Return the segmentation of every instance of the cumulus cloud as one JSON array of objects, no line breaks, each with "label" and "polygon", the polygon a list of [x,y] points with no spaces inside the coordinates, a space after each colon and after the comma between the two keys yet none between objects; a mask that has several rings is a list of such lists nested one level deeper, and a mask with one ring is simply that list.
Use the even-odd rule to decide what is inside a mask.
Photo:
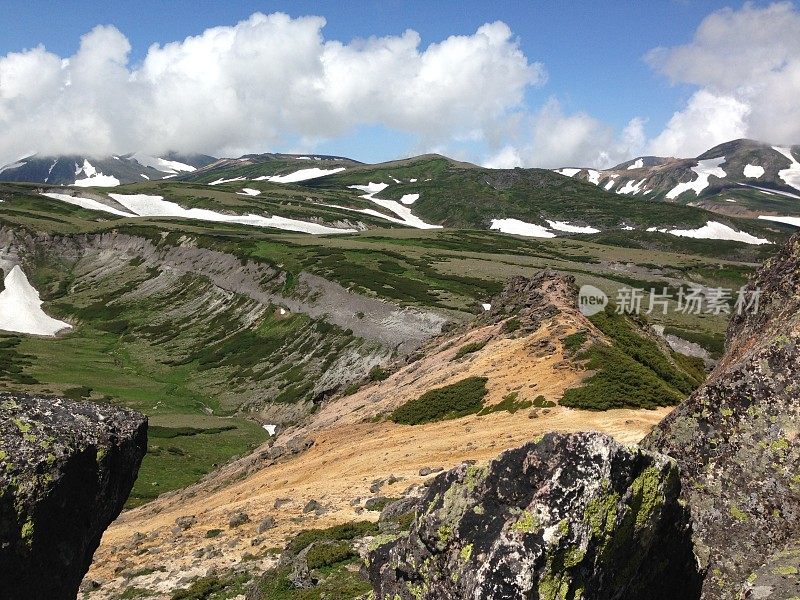
[{"label": "cumulus cloud", "polygon": [[268,15],[258,13],[234,26],[216,27],[183,41],[151,46],[140,66],[129,65],[130,43],[114,26],[100,26],[85,35],[75,56],[60,57],[41,47],[0,56],[0,163],[32,150],[43,154],[74,153],[101,155],[138,150],[155,154],[169,150],[223,154],[228,150],[261,150],[299,140],[319,140],[345,134],[357,126],[377,124],[414,135],[429,146],[452,138],[491,139],[523,104],[525,88],[545,82],[544,66],[528,61],[508,26],[501,22],[485,24],[470,36],[453,36],[421,49],[419,35],[410,29],[401,35],[346,42],[323,39],[324,18],[311,16],[294,19],[279,13]]},{"label": "cumulus cloud", "polygon": [[509,168],[519,166],[533,166],[550,168],[574,165],[599,168],[605,168],[626,160],[633,154],[640,152],[644,144],[643,118],[633,118],[619,134],[610,126],[584,112],[566,114],[557,99],[551,98],[541,109],[530,118],[524,127],[528,132],[528,142],[521,145],[507,145],[485,161],[484,165],[493,168]]},{"label": "cumulus cloud", "polygon": [[774,143],[791,144],[800,142],[800,77],[800,14],[791,2],[780,2],[761,8],[748,3],[739,10],[725,9],[713,13],[704,19],[690,43],[675,47],[653,49],[646,57],[646,61],[657,71],[676,83],[692,84],[701,88],[689,98],[685,108],[675,113],[662,133],[653,139],[650,149],[654,154],[693,155],[719,143],[738,137],[749,137]]},{"label": "cumulus cloud", "polygon": [[747,136],[748,130],[747,119],[751,112],[751,108],[749,104],[731,96],[717,95],[704,89],[692,95],[685,108],[673,115],[662,132],[650,141],[648,153],[663,156],[691,157],[697,156],[717,144]]}]

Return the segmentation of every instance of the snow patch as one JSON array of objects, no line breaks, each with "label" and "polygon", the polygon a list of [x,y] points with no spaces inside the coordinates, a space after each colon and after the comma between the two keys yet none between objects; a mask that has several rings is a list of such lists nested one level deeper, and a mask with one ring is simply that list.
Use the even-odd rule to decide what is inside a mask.
[{"label": "snow patch", "polygon": [[237,194],[242,195],[252,196],[256,196],[260,195],[261,191],[256,189],[250,188],[242,188],[242,192],[237,192]]},{"label": "snow patch", "polygon": [[269,436],[274,436],[276,431],[277,425],[273,424],[264,424],[263,427],[267,432]]},{"label": "snow patch", "polygon": [[787,192],[779,190],[763,188],[763,187],[756,186],[743,183],[739,185],[757,190],[768,195],[779,195],[795,199],[800,199],[800,195]]},{"label": "snow patch", "polygon": [[643,160],[642,158],[638,158],[635,162],[627,167],[628,170],[638,169],[643,168]]},{"label": "snow patch", "polygon": [[600,232],[600,230],[589,226],[577,226],[571,225],[565,222],[546,220],[552,229],[559,231],[574,233],[584,233],[591,234]]},{"label": "snow patch", "polygon": [[125,217],[133,217],[138,215],[124,212],[93,199],[87,198],[83,198],[60,193],[43,193],[40,195],[53,199],[91,210],[106,212],[112,214]]},{"label": "snow patch", "polygon": [[346,170],[342,167],[331,169],[322,169],[316,168],[302,169],[286,175],[261,176],[254,178],[254,181],[260,181],[265,180],[276,183],[292,183],[309,180],[337,173]]},{"label": "snow patch", "polygon": [[161,196],[113,194],[108,195],[128,209],[140,216],[157,217],[177,217],[202,221],[234,223],[262,227],[270,227],[284,230],[315,234],[354,233],[353,229],[338,229],[314,223],[277,216],[266,217],[254,214],[240,215],[229,215],[216,212],[208,209],[194,208],[187,209],[173,202],[164,200]]},{"label": "snow patch", "polygon": [[705,226],[696,229],[688,230],[682,230],[676,229],[668,231],[671,235],[700,239],[710,239],[734,241],[755,245],[770,244],[769,240],[756,237],[745,232],[737,231],[728,226],[718,222],[712,221],[708,221]]},{"label": "snow patch", "polygon": [[120,185],[120,181],[116,177],[104,175],[102,172],[98,172],[94,166],[85,158],[82,166],[76,165],[76,178],[82,171],[87,177],[76,181],[72,184],[79,187],[115,187]]},{"label": "snow patch", "polygon": [[800,217],[782,216],[777,216],[761,215],[757,218],[764,220],[772,221],[786,224],[798,227],[800,227]]},{"label": "snow patch", "polygon": [[491,310],[491,304],[487,303],[482,303],[482,305],[481,305],[485,312]]},{"label": "snow patch", "polygon": [[581,169],[579,168],[564,168],[556,170],[556,172],[562,175],[569,177],[574,177],[575,175],[581,171]]},{"label": "snow patch", "polygon": [[538,225],[525,222],[517,219],[508,218],[506,219],[493,219],[491,223],[490,229],[494,230],[498,230],[503,233],[530,237],[549,238],[554,238],[556,235],[543,226]]},{"label": "snow patch", "polygon": [[628,181],[620,188],[616,190],[616,194],[638,194],[646,180],[647,179],[643,179],[637,182],[633,180]]},{"label": "snow patch", "polygon": [[587,169],[587,178],[589,182],[595,185],[599,185],[600,175],[601,175],[599,171],[592,169]]},{"label": "snow patch", "polygon": [[59,331],[72,328],[69,324],[49,317],[41,308],[42,302],[38,292],[30,283],[19,265],[15,265],[7,275],[4,280],[5,289],[0,293],[0,330],[21,333],[48,336],[55,336]]},{"label": "snow patch", "polygon": [[383,183],[376,183],[370,182],[366,185],[351,185],[347,187],[350,189],[356,189],[364,192],[368,194],[373,194],[378,193],[389,187],[389,184]]},{"label": "snow patch", "polygon": [[[351,185],[347,188],[368,192],[360,197],[376,204],[395,214],[397,218],[390,217],[378,211],[370,209],[355,209],[348,207],[330,205],[336,208],[358,212],[381,218],[391,222],[397,223],[420,229],[435,229],[442,228],[442,226],[427,223],[413,214],[410,209],[395,201],[377,198],[375,195],[390,186],[388,184],[370,182],[366,185]],[[419,198],[419,194],[410,194],[403,197],[400,201],[410,205]]]},{"label": "snow patch", "polygon": [[763,176],[766,170],[761,166],[748,164],[743,168],[743,175],[748,178],[753,178],[757,179]]},{"label": "snow patch", "polygon": [[409,205],[413,204],[417,200],[418,200],[421,194],[416,193],[412,194],[406,194],[401,197],[400,201],[402,204]]},{"label": "snow patch", "polygon": [[131,157],[144,167],[150,167],[161,172],[172,174],[176,174],[182,172],[192,172],[196,171],[196,167],[176,161],[172,161],[161,158],[136,153]]},{"label": "snow patch", "polygon": [[779,177],[788,185],[797,189],[800,189],[800,164],[793,156],[790,148],[773,146],[773,149],[781,154],[790,160],[790,165],[788,169],[783,169],[778,172]]},{"label": "snow patch", "polygon": [[724,156],[717,158],[699,161],[697,166],[690,169],[699,176],[691,182],[681,183],[677,184],[666,196],[669,199],[675,199],[681,194],[689,190],[694,190],[697,195],[709,185],[709,176],[714,176],[720,178],[726,177],[726,172],[719,166],[726,161]]},{"label": "snow patch", "polygon": [[416,178],[412,178],[408,180],[410,181],[408,182],[413,183],[415,183],[419,180]]},{"label": "snow patch", "polygon": [[227,183],[246,180],[246,177],[238,177],[234,178],[227,179],[221,178],[209,183],[208,186],[214,186]]}]

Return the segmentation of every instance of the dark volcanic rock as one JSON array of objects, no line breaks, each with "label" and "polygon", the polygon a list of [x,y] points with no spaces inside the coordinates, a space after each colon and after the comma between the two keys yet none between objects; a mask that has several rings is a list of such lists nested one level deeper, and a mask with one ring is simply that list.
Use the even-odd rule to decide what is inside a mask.
[{"label": "dark volcanic rock", "polygon": [[136,478],[140,463],[146,451],[147,421],[143,415],[109,406],[50,397],[0,393],[0,596],[5,600],[74,599],[105,529],[119,514]]},{"label": "dark volcanic rock", "polygon": [[407,536],[381,546],[371,553],[368,574],[378,599],[491,598],[495,600],[524,598],[561,599],[691,599],[699,596],[700,576],[692,551],[688,512],[679,501],[680,483],[676,465],[670,458],[625,447],[600,433],[546,434],[541,441],[508,451],[483,468],[465,464],[435,478],[418,508],[418,517]]},{"label": "dark volcanic rock", "polygon": [[800,350],[800,236],[795,236],[778,255],[764,264],[749,288],[762,290],[758,313],[733,317],[728,331],[726,353],[705,384],[667,418],[642,442],[644,447],[673,456],[680,465],[684,498],[691,506],[696,552],[707,572],[702,598],[712,599],[735,598],[748,576],[791,541],[800,538]]}]

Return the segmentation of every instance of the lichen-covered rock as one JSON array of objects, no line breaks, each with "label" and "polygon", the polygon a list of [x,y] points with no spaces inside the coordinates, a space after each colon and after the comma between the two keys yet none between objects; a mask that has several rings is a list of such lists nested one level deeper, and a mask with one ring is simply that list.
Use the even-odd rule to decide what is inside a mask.
[{"label": "lichen-covered rock", "polygon": [[372,551],[367,571],[377,599],[408,600],[453,598],[493,600],[527,598],[554,600],[593,599],[691,599],[699,596],[700,576],[692,550],[688,513],[679,501],[680,483],[676,465],[671,459],[620,445],[610,437],[595,433],[547,434],[539,441],[504,453],[486,467],[465,464],[437,477],[419,504],[417,517],[409,534]]},{"label": "lichen-covered rock", "polygon": [[748,577],[739,596],[740,600],[788,600],[800,598],[800,545],[795,544],[773,556],[759,569]]},{"label": "lichen-covered rock", "polygon": [[113,407],[49,397],[6,393],[0,393],[0,596],[5,600],[74,599],[105,529],[121,510],[130,492],[146,449],[147,421],[142,415]]},{"label": "lichen-covered rock", "polygon": [[800,538],[800,342],[800,236],[795,236],[778,255],[766,263],[748,288],[761,291],[759,312],[734,316],[728,329],[726,354],[704,385],[664,420],[642,443],[643,447],[675,457],[680,467],[683,495],[691,509],[696,552],[707,572],[703,588],[703,599],[734,599],[748,576],[792,540]]}]

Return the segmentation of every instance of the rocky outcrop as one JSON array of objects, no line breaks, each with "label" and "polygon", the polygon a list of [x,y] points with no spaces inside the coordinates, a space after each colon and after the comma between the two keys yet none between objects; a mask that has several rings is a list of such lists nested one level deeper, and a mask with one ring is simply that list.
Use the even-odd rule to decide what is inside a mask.
[{"label": "rocky outcrop", "polygon": [[765,263],[749,286],[751,292],[761,291],[758,310],[734,315],[727,333],[727,351],[705,385],[674,411],[642,443],[645,448],[671,455],[679,462],[684,497],[691,507],[696,551],[707,573],[703,589],[703,599],[735,598],[747,578],[791,541],[800,537],[800,391],[800,236],[795,236],[777,256]]},{"label": "rocky outcrop", "polygon": [[84,402],[73,402],[61,398],[3,393],[0,397],[0,567],[0,597],[9,600],[74,599],[105,529],[119,514],[130,492],[146,449],[147,422],[145,417],[135,412]]},{"label": "rocky outcrop", "polygon": [[747,578],[739,596],[740,600],[789,600],[800,598],[800,544],[796,543],[769,558],[765,564]]},{"label": "rocky outcrop", "polygon": [[665,457],[622,446],[609,437],[595,433],[576,434],[547,434],[539,441],[505,453],[484,468],[465,464],[436,478],[418,506],[418,516],[408,535],[378,548],[371,553],[368,574],[378,599],[504,598],[583,599],[652,599],[697,598],[701,579],[692,551],[688,513],[679,500],[680,482],[675,462]]}]

